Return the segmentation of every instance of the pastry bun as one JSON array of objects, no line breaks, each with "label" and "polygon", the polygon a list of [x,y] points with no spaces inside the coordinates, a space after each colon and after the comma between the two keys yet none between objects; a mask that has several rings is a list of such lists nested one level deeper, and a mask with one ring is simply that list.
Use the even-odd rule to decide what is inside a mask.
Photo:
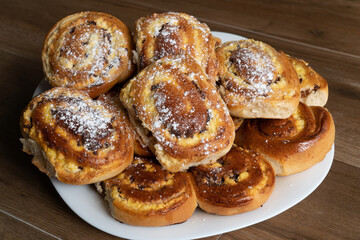
[{"label": "pastry bun", "polygon": [[113,178],[103,182],[105,187],[106,198],[109,202],[112,216],[116,219],[124,223],[137,226],[164,226],[183,222],[190,218],[197,207],[196,196],[192,185],[190,179],[189,173],[170,173],[162,169],[155,159],[149,159],[141,157],[135,157],[133,163],[121,174]]},{"label": "pastry bun", "polygon": [[215,53],[215,46],[220,43],[220,40],[212,35],[209,28],[206,24],[200,22],[194,17],[184,13],[168,12],[167,13],[157,14],[155,13],[149,16],[140,18],[136,21],[135,40],[137,53],[139,54],[138,59],[138,65],[140,70],[151,64],[153,62],[167,55],[174,55],[187,53],[195,59],[198,64],[204,68],[210,80],[215,81],[218,71],[217,61]]},{"label": "pastry bun", "polygon": [[335,126],[331,115],[324,107],[312,106],[310,107],[300,102],[298,109],[287,119],[261,119],[245,120],[241,127],[237,130],[235,142],[238,146],[241,146],[258,151],[273,165],[276,175],[284,176],[304,171],[324,159],[326,155],[330,150],[334,141],[335,133]]},{"label": "pastry bun", "polygon": [[234,125],[225,105],[213,84],[209,82],[204,70],[189,55],[179,56],[169,55],[153,63],[143,70],[122,89],[120,96],[122,102],[127,109],[131,120],[136,126],[138,133],[154,153],[161,165],[167,170],[172,172],[185,171],[190,167],[214,161],[226,154],[231,148],[234,137]]},{"label": "pastry bun", "polygon": [[129,78],[135,69],[132,53],[133,48],[132,39],[130,32],[126,25],[118,19],[108,14],[97,12],[81,12],[66,17],[59,21],[49,32],[45,40],[42,55],[43,70],[51,86],[56,87],[70,87],[86,91],[93,98],[108,91],[112,86]]},{"label": "pastry bun", "polygon": [[259,154],[253,151],[234,146],[230,152],[212,164],[202,165],[191,169],[194,178],[194,186],[200,208],[209,213],[220,215],[232,215],[242,213],[256,209],[265,203],[270,196],[275,186],[275,175],[272,166]]},{"label": "pastry bun", "polygon": [[23,112],[21,118],[21,125],[23,150],[29,154],[34,155],[33,164],[49,176],[57,177],[62,182],[75,185],[95,183],[112,177],[123,171],[131,162],[133,158],[133,140],[126,125],[116,112],[110,107],[98,101],[92,100],[86,92],[68,88],[53,88],[35,97]]},{"label": "pastry bun", "polygon": [[219,90],[232,116],[246,118],[287,118],[294,112],[299,102],[300,94],[299,81],[294,68],[288,58],[284,53],[279,53],[270,46],[262,42],[250,39],[237,41],[226,42],[219,45],[216,50],[217,56],[219,60]]},{"label": "pastry bun", "polygon": [[291,61],[298,75],[300,83],[301,99],[299,100],[309,106],[321,106],[321,107],[325,105],[328,99],[328,85],[326,80],[319,74],[310,67],[308,63],[303,60],[290,57],[290,61]]}]

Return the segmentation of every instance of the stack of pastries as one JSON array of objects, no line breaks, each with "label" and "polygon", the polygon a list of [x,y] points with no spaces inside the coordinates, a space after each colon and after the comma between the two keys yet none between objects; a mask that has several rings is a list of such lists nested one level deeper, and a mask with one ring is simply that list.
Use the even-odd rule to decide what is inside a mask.
[{"label": "stack of pastries", "polygon": [[42,54],[43,70],[52,88],[32,99],[22,113],[20,123],[22,135],[23,151],[34,156],[33,163],[41,171],[65,183],[78,185],[95,183],[96,189],[109,203],[112,216],[123,223],[141,226],[163,226],[183,222],[190,218],[197,206],[208,213],[220,215],[235,215],[258,208],[270,197],[275,185],[275,176],[285,176],[303,171],[324,159],[334,142],[335,128],[331,115],[324,106],[328,97],[327,82],[305,62],[278,51],[265,43],[250,39],[223,43],[211,34],[209,27],[188,14],[171,12],[151,15],[137,20],[133,37],[125,24],[113,16],[98,12],[81,12],[64,18],[55,25],[46,37]]}]

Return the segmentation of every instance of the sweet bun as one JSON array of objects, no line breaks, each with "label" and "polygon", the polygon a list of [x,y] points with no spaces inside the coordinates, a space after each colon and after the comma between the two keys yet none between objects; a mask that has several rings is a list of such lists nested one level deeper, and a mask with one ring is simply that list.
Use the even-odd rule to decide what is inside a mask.
[{"label": "sweet bun", "polygon": [[140,70],[144,68],[153,62],[167,55],[173,55],[186,53],[193,57],[199,65],[203,67],[208,75],[210,80],[214,81],[217,76],[217,61],[215,51],[215,46],[221,41],[212,35],[209,28],[206,24],[200,22],[194,17],[184,13],[168,12],[167,13],[157,14],[155,13],[149,16],[140,18],[136,21],[135,40],[137,53],[139,54],[138,59],[138,65]]},{"label": "sweet bun", "polygon": [[231,148],[234,137],[234,125],[225,104],[216,90],[215,86],[209,82],[203,69],[194,59],[187,55],[181,56],[175,56],[169,55],[158,60],[143,70],[124,87],[120,94],[121,101],[127,109],[131,120],[136,126],[137,131],[145,143],[154,152],[157,159],[165,169],[172,172],[185,171],[190,167],[214,161],[226,154]]},{"label": "sweet bun", "polygon": [[121,174],[111,179],[102,182],[105,189],[106,198],[109,202],[112,216],[116,219],[127,224],[139,226],[164,226],[183,222],[190,218],[197,207],[196,196],[190,180],[189,173],[170,173],[162,169],[155,159],[150,159],[139,157],[135,157],[133,163]]},{"label": "sweet bun", "polygon": [[99,96],[97,100],[101,101],[105,103],[109,106],[113,108],[114,112],[116,112],[126,125],[128,127],[133,140],[134,140],[134,154],[146,157],[153,156],[153,153],[151,151],[145,144],[141,139],[141,138],[136,131],[128,116],[127,111],[123,106],[120,100],[119,95],[121,89],[120,86],[116,86],[108,92]]},{"label": "sweet bun", "polygon": [[326,104],[328,97],[328,85],[326,80],[319,74],[310,67],[308,63],[303,60],[290,57],[290,61],[291,61],[298,75],[300,83],[301,99],[299,100],[309,106],[323,106]]},{"label": "sweet bun", "polygon": [[238,146],[242,146],[246,148],[253,149],[259,152],[271,163],[274,168],[276,175],[285,176],[303,171],[323,160],[331,148],[334,141],[335,131],[335,126],[331,115],[324,107],[312,106],[310,107],[302,103],[300,103],[296,111],[288,119],[259,119],[245,120],[241,127],[237,130],[235,142]]},{"label": "sweet bun", "polygon": [[86,91],[93,98],[108,91],[112,86],[129,78],[135,69],[132,53],[133,47],[132,38],[129,30],[125,24],[118,19],[108,14],[97,12],[81,12],[66,17],[55,24],[48,34],[45,40],[42,55],[43,70],[51,86],[56,87],[70,87]]},{"label": "sweet bun", "polygon": [[244,149],[240,147],[234,146],[230,152],[212,164],[203,165],[190,169],[193,176],[193,183],[200,208],[209,213],[220,215],[232,215],[242,213],[256,209],[266,202],[273,190],[275,185],[275,175],[272,166],[259,154],[251,150]]},{"label": "sweet bun", "polygon": [[51,89],[37,96],[30,102],[21,115],[21,125],[23,150],[29,154],[34,155],[33,164],[49,176],[55,176],[62,182],[70,184],[89,184],[110,178],[122,172],[133,160],[133,139],[126,125],[116,112],[106,104],[91,99],[87,93],[79,90],[59,87]]},{"label": "sweet bun", "polygon": [[300,96],[300,90],[298,78],[294,68],[288,58],[284,53],[279,53],[270,46],[262,42],[249,39],[246,40],[234,41],[222,43],[216,48],[216,52],[219,62],[219,90],[232,116],[246,118],[287,118],[294,112],[299,102]]}]

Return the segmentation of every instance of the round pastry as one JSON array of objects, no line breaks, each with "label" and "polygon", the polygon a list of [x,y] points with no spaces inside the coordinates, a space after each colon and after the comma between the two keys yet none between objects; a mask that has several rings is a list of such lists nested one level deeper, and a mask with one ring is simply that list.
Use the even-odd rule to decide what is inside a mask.
[{"label": "round pastry", "polygon": [[175,56],[169,55],[153,63],[143,70],[124,87],[120,94],[121,101],[128,110],[130,118],[135,124],[138,132],[146,144],[155,153],[156,157],[165,169],[172,172],[184,171],[189,167],[214,161],[227,153],[233,144],[234,134],[234,125],[226,107],[215,87],[208,79],[203,69],[194,59],[187,55],[181,56]]},{"label": "round pastry", "polygon": [[42,55],[42,60],[44,72],[50,84],[54,87],[69,87],[87,91],[92,98],[96,97],[107,91],[118,82],[128,79],[135,69],[134,63],[132,61],[132,38],[129,30],[125,24],[118,19],[108,14],[97,12],[81,12],[66,17],[58,22],[49,32],[45,40]]},{"label": "round pastry", "polygon": [[141,138],[137,133],[134,126],[133,125],[129,119],[126,109],[123,106],[120,100],[119,95],[121,88],[119,87],[115,87],[110,91],[104,94],[100,95],[98,99],[97,100],[101,101],[114,108],[114,112],[116,112],[121,117],[123,121],[129,129],[130,133],[131,134],[134,141],[134,154],[146,157],[153,156],[153,153],[151,151],[145,144],[141,139]]},{"label": "round pastry", "polygon": [[241,127],[237,130],[235,142],[238,146],[242,146],[248,148],[253,149],[259,152],[271,163],[274,168],[276,175],[285,176],[303,171],[323,160],[328,152],[331,148],[334,141],[335,131],[335,126],[331,114],[325,108],[316,106],[309,107],[301,102],[296,110],[288,119],[261,119],[245,120]]},{"label": "round pastry", "polygon": [[242,213],[253,210],[261,206],[270,197],[275,185],[275,175],[272,166],[259,154],[253,151],[234,146],[230,152],[212,164],[202,165],[191,169],[194,179],[193,183],[200,208],[209,213],[220,215],[232,215]]},{"label": "round pastry", "polygon": [[110,178],[122,172],[133,160],[133,140],[127,126],[114,110],[106,104],[91,99],[87,93],[79,90],[59,87],[51,89],[37,96],[31,101],[23,112],[21,118],[21,123],[23,150],[34,156],[32,163],[49,176],[55,176],[62,182],[70,184],[89,184]]},{"label": "round pastry", "polygon": [[328,97],[328,85],[326,80],[319,74],[310,67],[308,63],[303,60],[298,59],[289,57],[298,75],[300,83],[301,99],[299,100],[309,106],[323,106],[326,104]]},{"label": "round pastry", "polygon": [[197,207],[196,196],[190,180],[189,173],[170,173],[162,169],[160,165],[155,162],[155,159],[148,159],[140,157],[135,157],[133,163],[121,174],[111,179],[104,181],[102,185],[105,186],[106,199],[109,201],[111,212],[114,218],[126,224],[141,226],[164,226],[183,222],[190,218]]},{"label": "round pastry", "polygon": [[212,35],[209,28],[206,24],[200,22],[194,17],[184,13],[168,12],[167,13],[157,14],[155,13],[149,16],[140,18],[136,22],[135,40],[137,53],[139,54],[138,59],[138,65],[140,70],[144,68],[153,62],[165,56],[170,55],[182,54],[185,52],[193,57],[199,65],[205,68],[210,80],[215,81],[218,71],[217,61],[215,51],[215,45],[219,44],[220,40]]},{"label": "round pastry", "polygon": [[259,41],[249,39],[245,40],[227,42],[219,45],[216,50],[219,62],[219,90],[232,116],[246,118],[287,118],[294,112],[299,102],[300,96],[299,80],[294,68],[288,58],[284,53],[279,53],[270,46]]}]

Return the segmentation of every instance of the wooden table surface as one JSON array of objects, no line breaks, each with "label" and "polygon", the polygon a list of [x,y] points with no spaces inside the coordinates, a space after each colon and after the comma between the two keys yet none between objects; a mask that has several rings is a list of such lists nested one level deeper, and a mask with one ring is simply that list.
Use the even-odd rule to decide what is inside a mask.
[{"label": "wooden table surface", "polygon": [[341,0],[337,1],[264,1],[258,0],[252,1],[236,0],[218,1],[214,0],[206,1],[171,1],[161,0],[151,1],[141,0],[136,2],[119,0],[83,1],[58,0],[54,1],[40,0],[31,1],[1,1],[0,8],[0,96],[1,100],[0,189],[0,239],[117,239],[93,227],[74,214],[57,193],[46,175],[37,170],[31,163],[31,157],[21,151],[19,124],[20,112],[30,100],[34,90],[43,77],[40,55],[44,38],[52,25],[62,18],[73,13],[88,10],[103,11],[111,14],[122,20],[133,30],[135,19],[156,12],[175,11],[188,13],[207,23],[212,30],[228,32],[263,41],[294,56],[304,59],[328,81],[330,96],[326,106],[334,117],[336,126],[335,155],[334,162],[328,175],[321,185],[309,196],[297,205],[275,217],[252,226],[219,235],[206,238],[226,240],[233,239],[360,239],[360,79],[360,1]]}]

